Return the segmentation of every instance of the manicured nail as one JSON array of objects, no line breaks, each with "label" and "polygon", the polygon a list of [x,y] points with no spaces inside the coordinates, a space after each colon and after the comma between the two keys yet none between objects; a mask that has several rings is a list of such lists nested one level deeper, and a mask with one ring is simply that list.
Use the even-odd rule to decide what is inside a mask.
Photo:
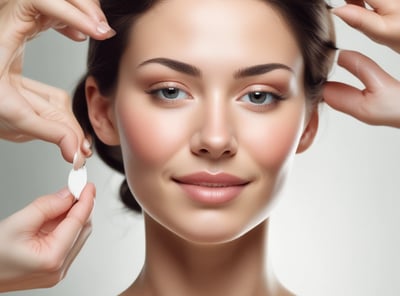
[{"label": "manicured nail", "polygon": [[79,40],[84,41],[88,38],[87,35],[86,35],[81,32],[77,32],[77,35],[76,36]]},{"label": "manicured nail", "polygon": [[73,169],[76,170],[77,170],[83,167],[85,163],[85,157],[83,157],[81,153],[79,151],[74,154],[73,163]]},{"label": "manicured nail", "polygon": [[111,37],[115,35],[117,33],[105,22],[103,21],[99,23],[97,27],[97,31],[101,34],[107,34]]},{"label": "manicured nail", "polygon": [[88,155],[91,155],[92,154],[91,147],[92,149],[91,145],[92,146],[89,140],[87,139],[86,138],[83,142],[83,148],[84,152]]},{"label": "manicured nail", "polygon": [[66,188],[64,188],[61,190],[54,194],[57,196],[63,199],[67,198],[71,195],[70,191]]}]

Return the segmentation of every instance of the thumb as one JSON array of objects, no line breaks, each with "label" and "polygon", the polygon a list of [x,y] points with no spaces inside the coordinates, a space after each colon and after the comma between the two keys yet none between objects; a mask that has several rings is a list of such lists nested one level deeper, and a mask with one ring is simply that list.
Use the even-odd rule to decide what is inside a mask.
[{"label": "thumb", "polygon": [[64,214],[71,208],[75,201],[75,199],[69,191],[65,188],[56,193],[40,197],[35,200],[30,204],[21,210],[17,212],[12,216],[13,218],[14,228],[18,229],[22,229],[26,232],[36,232],[43,224]]},{"label": "thumb", "polygon": [[359,79],[365,86],[368,93],[376,93],[385,86],[391,85],[397,81],[387,73],[374,61],[370,58],[358,52],[349,50],[341,50],[338,59],[338,65],[342,67],[347,70]]},{"label": "thumb", "polygon": [[324,100],[328,105],[336,110],[350,115],[361,120],[360,116],[362,113],[360,108],[363,104],[364,100],[364,96],[362,91],[356,88],[346,84],[338,82],[327,82],[324,87],[324,91],[323,96],[324,96]]},{"label": "thumb", "polygon": [[381,68],[371,59],[357,52],[351,51],[341,51],[339,57],[338,64],[354,75],[364,84],[365,88],[361,89],[339,82],[327,82],[324,88],[324,99],[326,103],[336,110],[346,113],[366,123],[373,124],[377,124],[396,125],[396,120],[388,119],[399,115],[392,111],[399,109],[396,105],[397,99],[392,99],[397,97],[396,93],[398,89],[398,82]]}]

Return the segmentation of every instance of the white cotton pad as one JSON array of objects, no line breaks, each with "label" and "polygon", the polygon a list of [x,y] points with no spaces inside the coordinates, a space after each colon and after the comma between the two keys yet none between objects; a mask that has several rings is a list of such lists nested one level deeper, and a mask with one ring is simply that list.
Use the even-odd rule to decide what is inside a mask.
[{"label": "white cotton pad", "polygon": [[69,190],[76,199],[79,199],[80,195],[84,188],[87,183],[87,173],[86,166],[84,166],[76,170],[72,169],[69,174],[68,179],[68,188]]}]

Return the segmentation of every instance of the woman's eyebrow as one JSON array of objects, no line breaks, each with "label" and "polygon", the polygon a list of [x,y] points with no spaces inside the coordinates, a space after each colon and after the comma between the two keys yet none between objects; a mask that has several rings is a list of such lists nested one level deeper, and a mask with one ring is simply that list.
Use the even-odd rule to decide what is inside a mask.
[{"label": "woman's eyebrow", "polygon": [[171,59],[167,58],[152,58],[154,59],[147,60],[141,63],[138,67],[153,63],[157,63],[165,66],[170,68],[174,70],[191,76],[200,77],[201,75],[201,70],[196,67],[192,65],[186,63]]},{"label": "woman's eyebrow", "polygon": [[[168,58],[160,58],[148,59],[137,66],[140,67],[148,64],[155,63],[163,65],[174,70],[191,76],[200,77],[202,76],[201,70],[194,66],[183,62]],[[268,63],[264,64],[256,65],[240,69],[234,73],[234,79],[240,79],[252,76],[262,75],[275,70],[281,69],[289,71],[294,73],[293,69],[288,66],[284,64],[278,63]]]},{"label": "woman's eyebrow", "polygon": [[272,71],[280,69],[286,70],[291,72],[294,73],[293,69],[288,66],[284,64],[278,63],[266,63],[268,64],[264,64],[256,65],[240,69],[234,74],[234,78],[236,79],[240,79],[252,76],[255,76],[265,74]]}]

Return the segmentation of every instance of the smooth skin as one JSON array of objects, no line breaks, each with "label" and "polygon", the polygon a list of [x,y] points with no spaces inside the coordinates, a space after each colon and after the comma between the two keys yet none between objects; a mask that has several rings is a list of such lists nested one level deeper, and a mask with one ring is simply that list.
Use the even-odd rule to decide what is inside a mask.
[{"label": "smooth skin", "polygon": [[32,38],[42,31],[52,27],[58,28],[61,33],[76,41],[84,40],[87,34],[96,39],[106,39],[114,34],[111,28],[106,28],[105,18],[98,5],[97,1],[89,0],[83,1],[25,0],[1,1],[0,4],[0,58],[0,137],[12,141],[19,142],[39,139],[56,144],[60,147],[63,157],[71,163],[78,150],[79,159],[76,163],[78,167],[84,162],[84,158],[90,156],[90,145],[84,138],[84,134],[72,113],[69,95],[65,91],[22,77],[22,56],[25,43],[27,38]]},{"label": "smooth skin", "polygon": [[[58,144],[65,159],[71,162],[76,151],[80,144],[83,155],[90,154],[89,149],[85,148],[83,135],[66,107],[58,102],[56,98],[67,97],[63,91],[51,96],[54,100],[44,100],[40,95],[56,89],[36,82],[34,87],[27,87],[24,79],[20,75],[22,66],[19,57],[23,49],[23,40],[27,37],[31,38],[39,31],[51,26],[43,25],[39,30],[33,19],[38,12],[53,20],[54,26],[74,40],[84,40],[86,35],[99,39],[106,38],[113,33],[108,32],[101,34],[97,31],[98,21],[104,19],[95,1],[44,1],[0,0],[0,7],[0,74],[0,93],[10,95],[0,97],[0,129],[2,138],[14,141],[23,141],[38,138]],[[17,258],[13,249],[24,249],[26,241],[18,240],[18,235],[26,226],[26,215],[17,214],[0,223],[1,246],[0,253],[0,283],[1,291],[24,289],[54,285],[60,278],[60,272],[49,281],[49,275],[53,275],[55,271],[54,266],[66,266],[70,264],[56,264],[56,260],[51,262],[39,256],[39,260],[36,252],[26,256],[26,261],[10,262],[8,258]],[[386,106],[398,106],[398,82],[378,67],[373,61],[358,64],[362,66],[359,70],[381,74],[384,88],[394,90],[389,92],[382,98],[381,93],[372,87],[374,83],[366,85],[366,90],[372,89],[368,96],[371,100],[366,100],[365,92],[335,83],[328,83],[325,92],[325,101],[338,110],[352,115],[368,123],[384,124],[399,127],[399,115],[392,116],[393,111],[400,109]],[[374,13],[364,9],[364,1],[346,1],[355,4],[360,7],[349,6],[334,10],[335,14],[359,28],[368,35],[399,52],[400,41],[396,21],[399,17],[389,17],[399,15],[398,1],[367,1],[370,5],[377,8]],[[60,203],[60,216],[65,215],[74,203],[71,196],[64,199],[60,198],[63,193],[42,197],[38,203],[42,203],[45,209],[57,199],[56,204]],[[27,103],[29,97],[39,95],[48,111],[62,116],[50,118],[38,115],[37,108]],[[88,202],[80,203],[86,200],[85,195],[94,196],[90,184],[81,197],[80,201],[74,205],[72,210],[84,205],[81,213],[88,213],[92,205]],[[345,68],[351,68],[352,62],[351,54],[361,59],[368,59],[357,53],[342,52],[340,62]],[[378,31],[372,18],[384,19],[389,25]],[[68,257],[64,262],[71,262],[74,256],[66,251],[57,258]],[[77,227],[73,236],[83,236],[83,228]],[[74,249],[66,247],[71,241],[61,241],[63,251]],[[360,24],[374,23],[370,31]],[[373,104],[381,106],[379,113],[374,112]],[[26,119],[15,115],[23,109]],[[24,211],[31,213],[34,206],[28,206]],[[79,220],[83,222],[88,214],[83,214]],[[13,275],[7,274],[7,270],[14,270]],[[17,224],[22,227],[18,229],[10,224]],[[15,283],[7,287],[5,281]],[[17,112],[5,112],[5,110],[17,110]],[[361,14],[351,13],[357,9]],[[85,240],[79,237],[76,242]],[[72,14],[63,14],[68,10]],[[67,129],[64,124],[57,124],[65,121]],[[18,18],[10,17],[17,14]],[[61,273],[65,275],[66,268]],[[52,242],[58,244],[57,239]],[[348,99],[341,100],[342,96]],[[361,72],[354,71],[356,75]]]},{"label": "smooth skin", "polygon": [[[400,128],[400,81],[399,81],[387,73],[372,60],[358,52],[353,51],[343,50],[339,54],[338,64],[349,71],[358,78],[366,87],[361,90],[345,83],[333,82],[327,82],[324,94],[325,101],[332,107],[337,110],[348,114],[366,123],[373,125],[382,125]],[[347,5],[334,9],[333,13],[342,19],[348,24],[366,35],[375,41],[389,47],[400,54],[400,1],[394,0],[369,0],[367,1],[347,1]],[[365,4],[370,5],[374,10],[365,9]]]},{"label": "smooth skin", "polygon": [[[26,40],[34,37],[42,31],[52,27],[71,39],[77,41],[85,40],[87,35],[97,39],[107,39],[115,33],[107,26],[104,16],[99,7],[98,1],[88,0],[70,1],[40,0],[0,0],[0,139],[18,142],[40,139],[58,145],[65,160],[72,162],[76,153],[75,165],[79,168],[86,157],[91,155],[90,144],[84,137],[83,132],[72,113],[69,95],[65,91],[22,77],[22,55]],[[94,204],[95,189],[93,184],[88,184],[82,194],[78,203],[66,189],[37,199],[20,211],[0,222],[0,292],[16,290],[48,287],[56,284],[65,276],[68,269],[89,235],[91,227],[89,218]]]},{"label": "smooth skin", "polygon": [[[311,145],[318,126],[317,108],[311,108],[305,97],[303,82],[304,65],[300,50],[290,29],[277,12],[262,1],[231,0],[227,6],[226,1],[206,0],[170,0],[160,3],[139,17],[133,26],[129,45],[122,58],[116,92],[109,97],[103,97],[93,79],[87,79],[86,86],[89,116],[97,135],[108,145],[121,145],[126,176],[131,189],[144,212],[146,235],[146,255],[145,264],[139,278],[123,295],[191,295],[195,296],[244,295],[290,295],[274,276],[272,270],[266,267],[268,218],[284,184],[295,153],[304,151]],[[243,179],[247,184],[233,200],[217,205],[193,201],[174,180],[198,172],[226,173]],[[169,88],[175,96],[167,98],[164,91]],[[266,94],[257,102],[258,92]],[[171,30],[179,33],[170,35]]]}]

